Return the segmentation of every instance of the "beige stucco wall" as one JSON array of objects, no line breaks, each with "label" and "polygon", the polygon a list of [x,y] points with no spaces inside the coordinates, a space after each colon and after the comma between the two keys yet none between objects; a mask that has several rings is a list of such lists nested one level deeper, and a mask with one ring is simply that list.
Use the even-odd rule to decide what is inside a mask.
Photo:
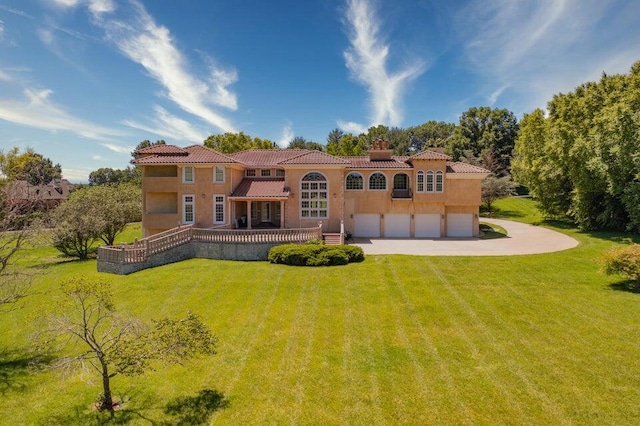
[{"label": "beige stucco wall", "polygon": [[481,184],[482,180],[477,178],[473,179],[463,179],[457,178],[455,179],[445,179],[445,184],[446,202],[447,206],[453,206],[457,205],[464,206],[479,206],[481,203]]}]

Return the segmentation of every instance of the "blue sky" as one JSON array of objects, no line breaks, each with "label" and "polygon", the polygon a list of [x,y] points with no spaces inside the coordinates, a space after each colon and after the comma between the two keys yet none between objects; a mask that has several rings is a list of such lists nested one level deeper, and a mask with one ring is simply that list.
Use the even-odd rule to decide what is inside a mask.
[{"label": "blue sky", "polygon": [[64,176],[74,181],[85,181],[90,171],[103,167],[126,168],[131,150],[139,141],[162,139],[181,146],[202,142],[209,134],[240,131],[285,145],[294,135],[324,143],[329,132],[337,127],[357,134],[374,124],[407,127],[433,120],[457,122],[460,113],[475,105],[510,109],[518,116],[544,106],[554,93],[571,91],[579,83],[597,79],[603,74],[627,73],[631,65],[640,58],[640,2],[633,0],[485,0],[481,1],[395,0],[223,0],[0,0],[0,149],[29,146],[62,165]]}]

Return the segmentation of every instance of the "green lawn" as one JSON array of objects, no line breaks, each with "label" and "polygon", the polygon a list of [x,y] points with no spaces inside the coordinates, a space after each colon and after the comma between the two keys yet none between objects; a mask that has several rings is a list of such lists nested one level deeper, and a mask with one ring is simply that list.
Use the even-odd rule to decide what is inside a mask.
[{"label": "green lawn", "polygon": [[[115,378],[114,391],[128,400],[112,424],[159,424],[170,419],[162,412],[165,405],[179,397],[192,396],[204,388],[223,392],[230,406],[214,413],[210,420],[216,424],[553,424],[640,425],[640,317],[640,294],[620,290],[621,278],[600,275],[595,261],[603,250],[631,239],[631,235],[608,233],[584,234],[557,222],[558,229],[581,241],[575,250],[541,255],[504,257],[449,257],[369,256],[363,263],[337,267],[303,268],[256,262],[237,262],[196,259],[143,271],[124,277],[97,273],[95,261],[63,262],[51,248],[33,248],[28,260],[48,263],[33,289],[37,294],[25,300],[24,308],[0,317],[0,424],[94,424],[109,418],[91,411],[91,403],[101,389],[96,378],[30,368],[30,361],[36,357],[29,345],[33,317],[60,280],[79,274],[110,281],[114,286],[119,311],[148,319],[184,315],[188,309],[201,315],[220,338],[218,355],[160,369],[138,378]],[[538,214],[531,199],[511,199],[495,203],[502,217],[551,225]],[[126,238],[136,238],[136,228]]]}]

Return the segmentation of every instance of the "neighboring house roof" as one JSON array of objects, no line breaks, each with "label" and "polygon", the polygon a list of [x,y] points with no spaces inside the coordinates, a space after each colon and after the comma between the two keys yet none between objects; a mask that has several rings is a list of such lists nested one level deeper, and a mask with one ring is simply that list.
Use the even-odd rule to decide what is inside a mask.
[{"label": "neighboring house roof", "polygon": [[[229,164],[230,163],[239,163],[231,157],[221,154],[214,150],[200,145],[194,145],[183,148],[173,147],[178,149],[182,152],[171,153],[167,152],[159,154],[155,154],[139,158],[132,161],[132,163],[137,165],[156,164],[196,164],[219,163]],[[170,147],[173,145],[165,145]]]},{"label": "neighboring house roof", "polygon": [[368,156],[351,156],[347,157],[340,157],[350,162],[349,168],[360,169],[408,169],[412,168],[411,165],[406,163],[408,157],[404,156],[397,157],[395,156],[388,160],[370,160]]},{"label": "neighboring house roof", "polygon": [[409,157],[409,160],[451,160],[451,157],[445,154],[430,150],[425,150]]},{"label": "neighboring house roof", "polygon": [[244,178],[231,195],[230,198],[288,198],[290,192],[289,187],[285,186],[284,179],[262,178],[254,178],[250,179]]},{"label": "neighboring house roof", "polygon": [[8,199],[13,202],[20,200],[65,200],[73,189],[74,185],[65,179],[55,179],[47,184],[39,185],[31,185],[28,181],[20,180],[12,183],[7,190]]},{"label": "neighboring house roof", "polygon": [[467,163],[459,162],[447,162],[446,169],[446,173],[471,174],[490,174],[490,171],[481,167],[475,166]]}]

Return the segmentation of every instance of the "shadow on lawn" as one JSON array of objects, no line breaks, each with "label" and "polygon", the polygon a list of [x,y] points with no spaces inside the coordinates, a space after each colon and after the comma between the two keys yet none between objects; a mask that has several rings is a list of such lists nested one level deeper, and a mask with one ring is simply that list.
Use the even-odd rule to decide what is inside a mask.
[{"label": "shadow on lawn", "polygon": [[640,294],[640,286],[637,281],[631,280],[625,280],[610,284],[609,287],[614,290],[638,294]]},{"label": "shadow on lawn", "polygon": [[27,390],[26,378],[33,372],[42,369],[52,361],[52,357],[32,353],[25,351],[14,350],[12,351],[4,351],[0,352],[0,395],[4,395],[8,392],[21,392]]},{"label": "shadow on lawn", "polygon": [[125,425],[142,420],[147,423],[154,426],[172,426],[203,425],[208,424],[209,418],[214,412],[229,406],[229,402],[220,391],[208,389],[203,389],[193,396],[178,397],[168,402],[162,409],[164,416],[158,419],[156,414],[158,411],[149,397],[145,398],[140,395],[136,396],[136,400],[145,399],[139,404],[143,409],[126,408],[127,402],[123,402],[123,407],[111,413],[98,411],[93,408],[89,409],[85,406],[77,406],[65,414],[54,418],[55,424],[85,424],[108,425]]}]

